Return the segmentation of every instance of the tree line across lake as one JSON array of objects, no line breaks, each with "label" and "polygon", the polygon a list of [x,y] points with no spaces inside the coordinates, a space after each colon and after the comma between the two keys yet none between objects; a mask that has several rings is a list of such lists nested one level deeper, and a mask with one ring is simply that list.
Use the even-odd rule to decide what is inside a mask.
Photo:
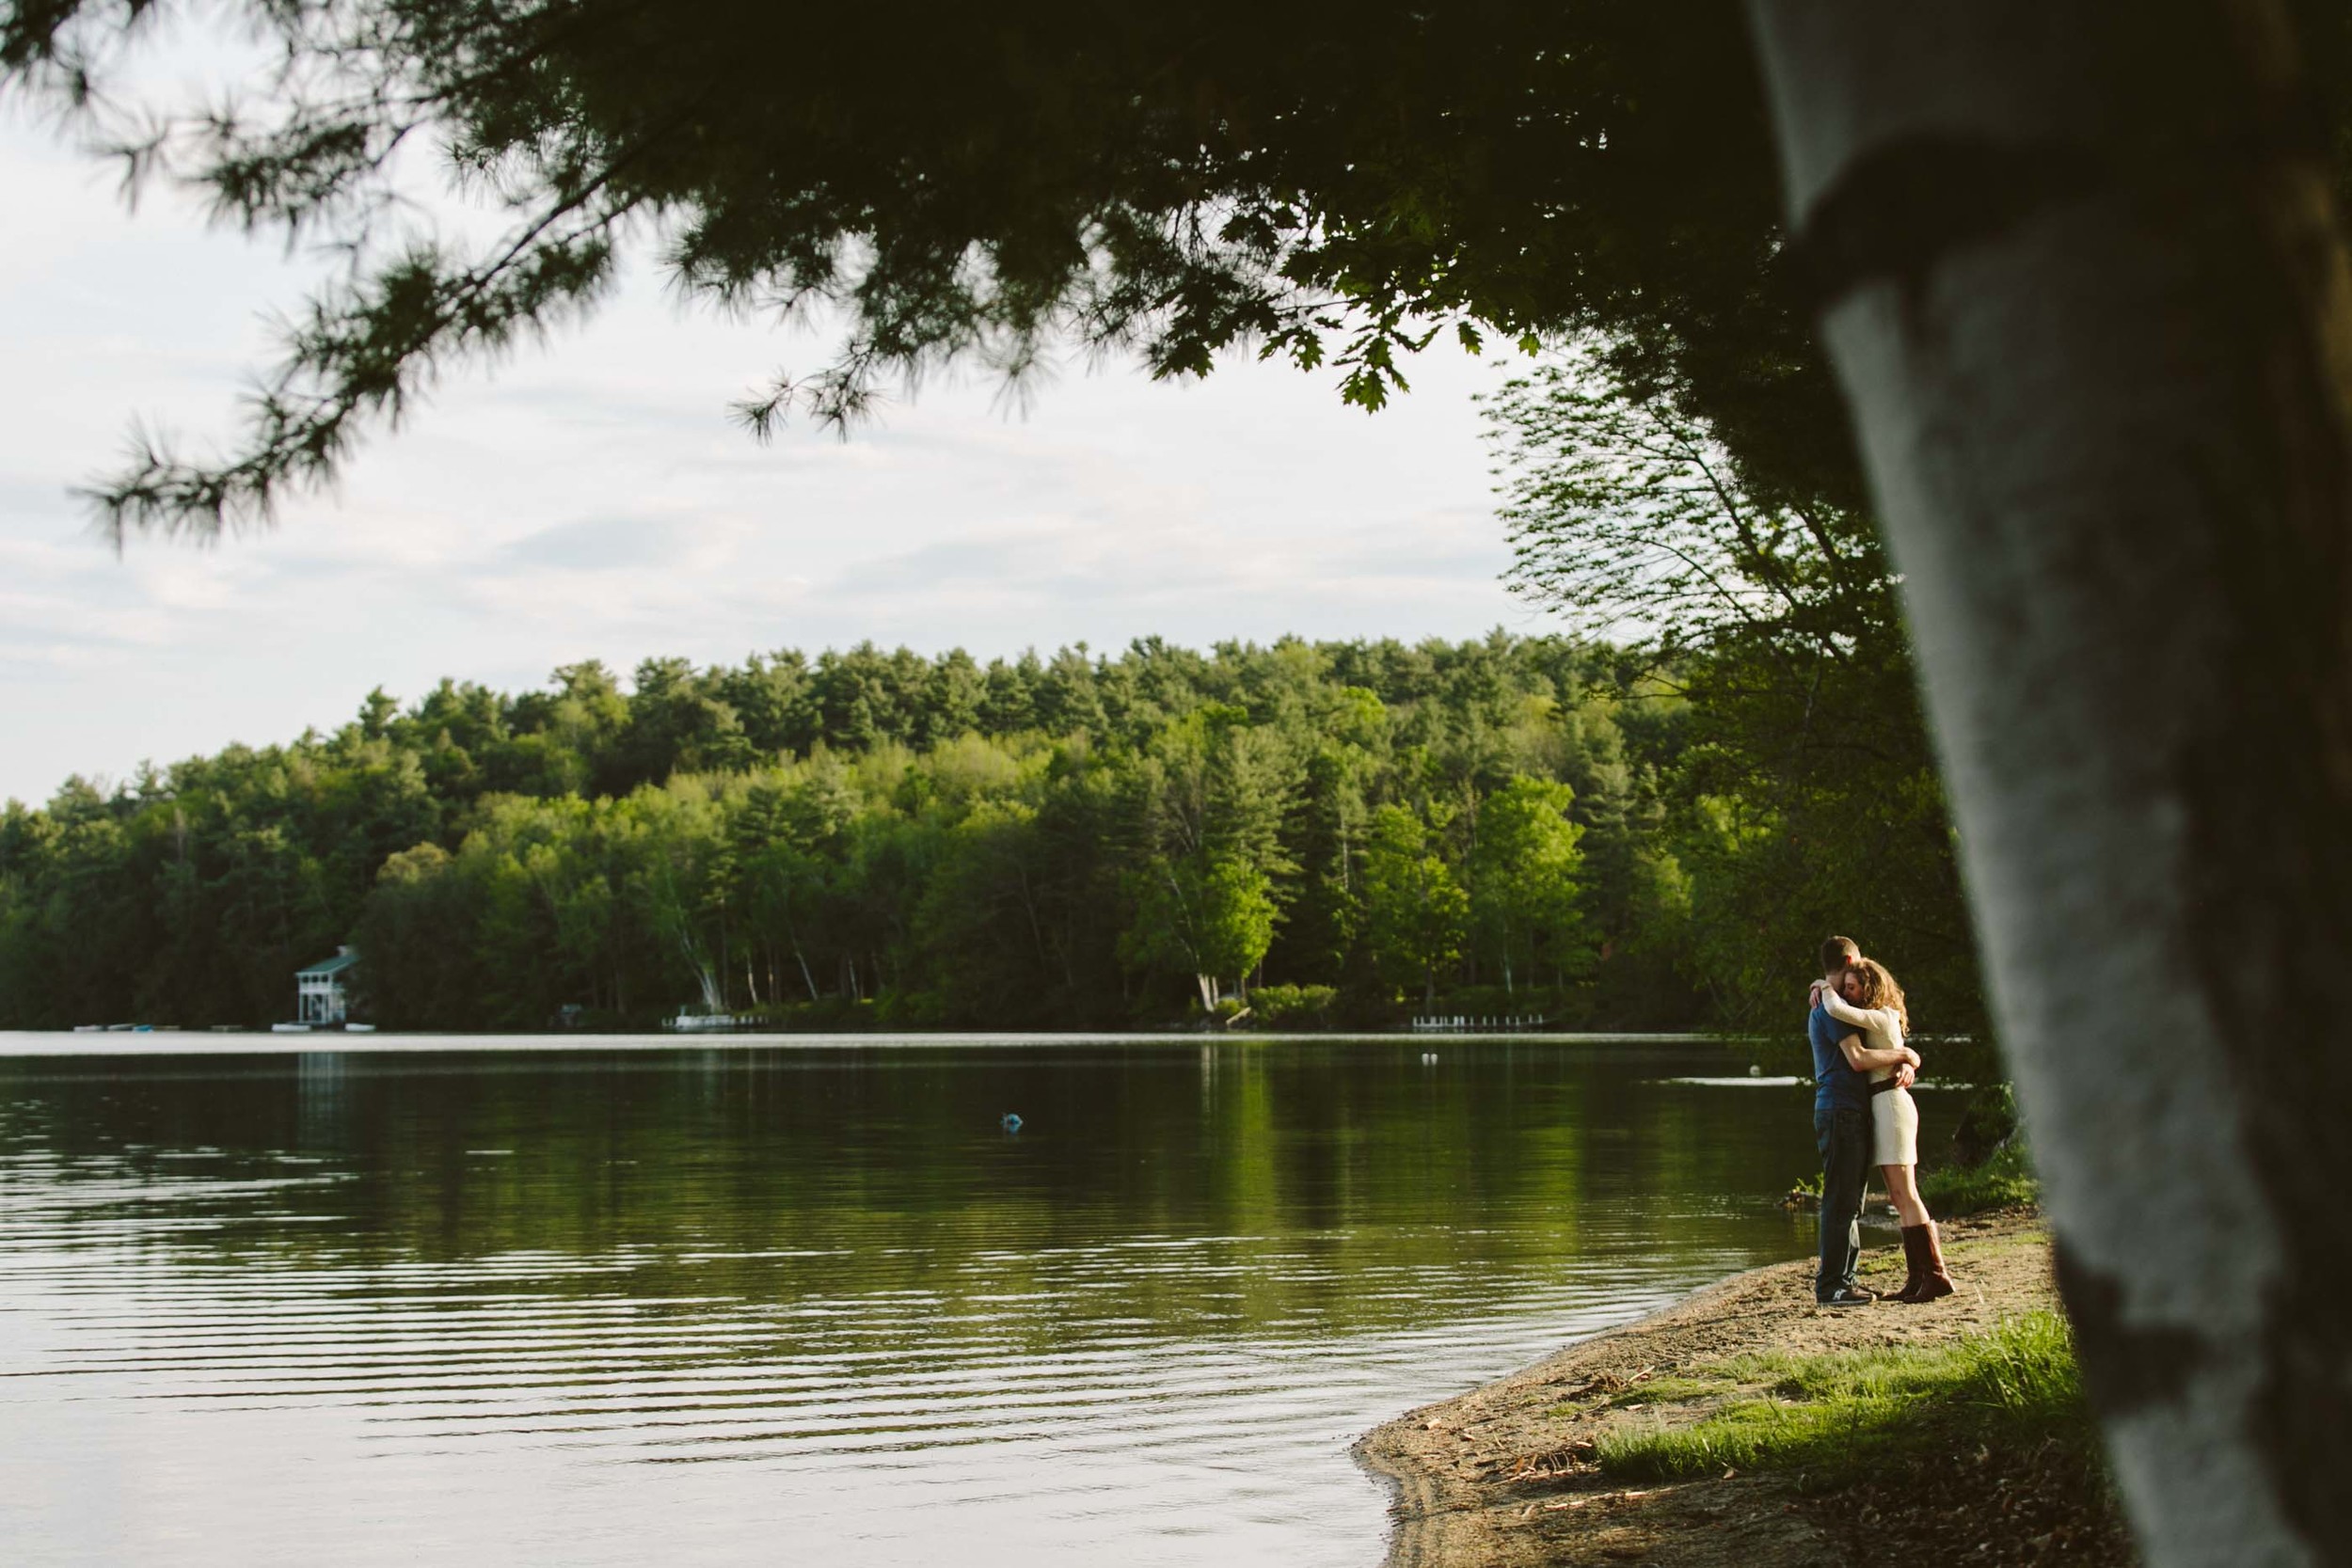
[{"label": "tree line across lake", "polygon": [[1743,963],[1765,974],[1793,934],[1756,930],[1757,904],[1779,897],[1785,835],[1760,826],[1759,804],[1718,796],[1722,728],[1674,682],[1598,643],[1498,634],[1474,641],[1222,644],[1207,655],[1146,640],[1111,657],[1078,648],[981,664],[962,653],[784,652],[723,668],[649,659],[627,688],[594,662],[559,670],[546,689],[511,695],[448,681],[405,709],[380,690],[338,732],[147,769],[111,789],[76,777],[40,810],[10,802],[0,821],[0,1027],[53,1027],[129,1018],[191,1027],[289,1017],[293,970],[348,942],[359,951],[358,1014],[389,1026],[455,1030],[643,1025],[689,1005],[767,1014],[782,1024],[1021,1027],[1149,1025],[1242,1010],[1265,1024],[1382,1024],[1419,1011],[1541,1014],[1565,1025],[1659,1028],[1739,1021]]},{"label": "tree line across lake", "polygon": [[0,812],[0,1028],[113,1022],[254,1024],[288,1016],[293,969],[354,944],[361,1014],[386,1025],[458,1030],[647,1024],[688,1006],[820,1026],[1120,1027],[1240,1013],[1260,1024],[1379,1025],[1419,1012],[1542,1015],[1563,1025],[1630,1029],[1709,1025],[1788,1034],[1819,937],[1844,930],[1898,969],[1924,1031],[1985,1035],[1975,948],[1889,568],[1862,515],[1749,481],[1707,423],[1644,391],[1637,373],[1593,344],[1570,345],[1485,398],[1517,594],[1559,619],[1565,636],[1221,645],[1205,654],[1145,639],[1110,657],[1082,647],[993,661],[873,648],[755,657],[733,668],[648,659],[626,685],[594,662],[559,669],[545,689],[511,695],[448,681],[406,708],[379,689],[335,734],[148,768],[113,787],[72,778],[45,807]]}]

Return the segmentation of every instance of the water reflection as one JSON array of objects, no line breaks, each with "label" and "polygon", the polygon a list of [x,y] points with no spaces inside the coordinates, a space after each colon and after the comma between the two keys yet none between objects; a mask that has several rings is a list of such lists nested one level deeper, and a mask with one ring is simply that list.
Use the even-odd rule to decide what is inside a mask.
[{"label": "water reflection", "polygon": [[1808,1237],[1768,1203],[1811,1156],[1796,1092],[1661,1083],[1709,1059],[1510,1043],[1381,1042],[378,1053],[0,1060],[0,1534],[50,1561],[688,1561],[813,1554],[842,1562],[1372,1563],[1380,1552],[1383,1498],[1344,1452],[1360,1429],[1751,1261],[1803,1253]]}]

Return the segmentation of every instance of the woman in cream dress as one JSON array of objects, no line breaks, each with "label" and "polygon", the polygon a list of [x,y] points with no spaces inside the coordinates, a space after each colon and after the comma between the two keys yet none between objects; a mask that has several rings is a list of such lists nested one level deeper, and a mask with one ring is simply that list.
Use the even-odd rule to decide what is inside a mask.
[{"label": "woman in cream dress", "polygon": [[[1940,1254],[1940,1236],[1916,1186],[1918,1111],[1909,1090],[1897,1082],[1893,1068],[1879,1068],[1869,1073],[1873,1128],[1873,1158],[1899,1216],[1908,1270],[1907,1285],[1892,1299],[1908,1303],[1930,1301],[1952,1293],[1954,1288]],[[1909,1021],[1901,989],[1883,965],[1866,958],[1846,969],[1837,991],[1824,991],[1820,1003],[1833,1018],[1866,1034],[1869,1046],[1887,1051],[1903,1047]]]}]

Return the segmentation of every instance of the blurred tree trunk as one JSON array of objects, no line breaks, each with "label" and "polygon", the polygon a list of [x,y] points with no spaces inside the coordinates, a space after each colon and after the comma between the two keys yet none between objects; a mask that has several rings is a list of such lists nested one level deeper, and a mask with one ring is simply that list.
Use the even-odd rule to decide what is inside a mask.
[{"label": "blurred tree trunk", "polygon": [[1917,644],[1925,698],[1945,762],[1995,1007],[2061,1241],[2062,1282],[2131,1513],[2152,1563],[2352,1562],[2352,1219],[2335,1187],[2352,1107],[2352,301],[2327,166],[2298,89],[2287,16],[2270,3],[1913,6],[1751,0],[1780,146],[1798,257],[1855,420]]}]

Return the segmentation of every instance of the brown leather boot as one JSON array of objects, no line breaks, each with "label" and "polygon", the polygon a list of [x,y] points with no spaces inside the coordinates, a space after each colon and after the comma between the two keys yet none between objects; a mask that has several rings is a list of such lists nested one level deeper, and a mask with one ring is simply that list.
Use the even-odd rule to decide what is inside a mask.
[{"label": "brown leather boot", "polygon": [[1927,1227],[1902,1227],[1900,1233],[1907,1269],[1907,1276],[1903,1288],[1887,1298],[1899,1303],[1912,1304],[1923,1299],[1919,1294],[1925,1272],[1925,1253],[1923,1243]]},{"label": "brown leather boot", "polygon": [[1921,1264],[1918,1287],[1910,1299],[1916,1303],[1930,1302],[1953,1294],[1956,1287],[1947,1271],[1941,1252],[1939,1232],[1933,1221],[1916,1228],[1920,1233]]}]

